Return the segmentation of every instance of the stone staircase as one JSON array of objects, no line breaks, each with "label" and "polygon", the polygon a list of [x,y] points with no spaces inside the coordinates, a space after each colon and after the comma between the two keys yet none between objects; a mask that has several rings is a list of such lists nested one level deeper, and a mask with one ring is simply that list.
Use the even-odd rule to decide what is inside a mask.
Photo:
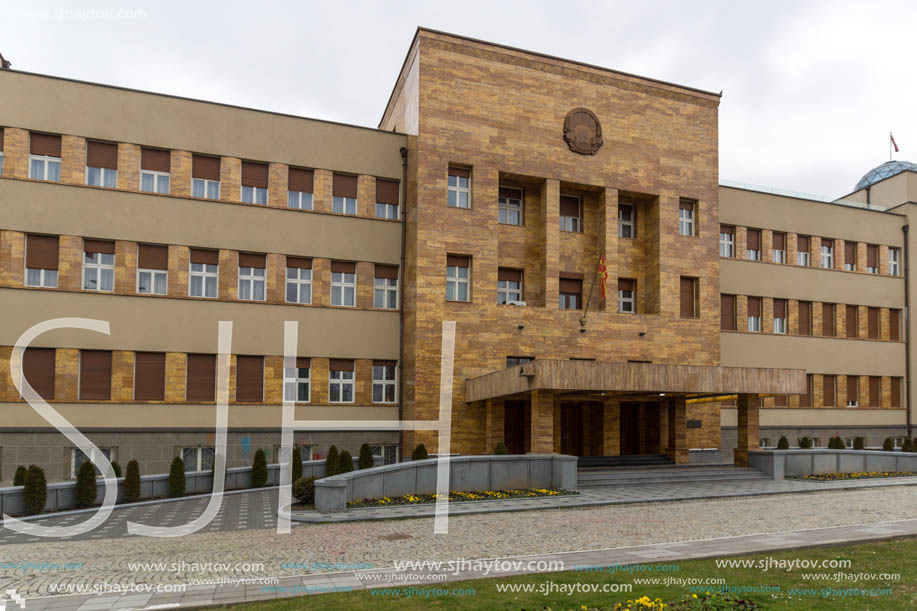
[{"label": "stone staircase", "polygon": [[745,467],[739,467],[729,464],[703,464],[687,465],[659,464],[651,465],[644,464],[609,467],[579,467],[577,477],[577,489],[600,488],[624,486],[710,482],[769,481],[773,479],[756,469]]}]

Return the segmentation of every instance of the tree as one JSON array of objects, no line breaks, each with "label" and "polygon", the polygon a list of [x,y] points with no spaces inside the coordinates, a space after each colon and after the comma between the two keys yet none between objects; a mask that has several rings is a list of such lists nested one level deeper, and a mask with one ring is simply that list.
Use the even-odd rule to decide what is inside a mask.
[{"label": "tree", "polygon": [[95,501],[97,493],[96,480],[96,469],[94,464],[90,461],[86,460],[79,466],[75,487],[75,507],[82,508],[90,507]]},{"label": "tree", "polygon": [[889,437],[884,440],[882,449],[884,450],[882,451],[894,451],[894,442],[893,438]]},{"label": "tree", "polygon": [[140,499],[141,488],[139,466],[137,460],[131,460],[127,465],[126,475],[123,484],[123,501],[129,503],[135,502]]},{"label": "tree", "polygon": [[263,449],[259,449],[255,452],[251,474],[251,486],[254,488],[264,487],[267,482],[267,465],[265,453]]},{"label": "tree", "polygon": [[865,441],[864,437],[859,436],[855,438],[854,443],[854,449],[857,450],[864,450],[865,448]]},{"label": "tree", "polygon": [[116,478],[121,478],[122,476],[122,471],[120,466],[118,462],[113,462],[111,463],[114,474]]},{"label": "tree", "polygon": [[358,463],[358,469],[365,469],[372,468],[374,465],[373,453],[369,445],[365,443],[360,446],[360,449]]},{"label": "tree", "polygon": [[915,452],[915,446],[913,441],[909,438],[905,438],[905,439],[902,445],[901,452]]},{"label": "tree", "polygon": [[777,449],[783,450],[785,449],[789,449],[789,444],[787,439],[785,436],[781,436],[778,442]]},{"label": "tree", "polygon": [[337,473],[339,474],[346,473],[354,471],[353,459],[351,454],[346,449],[340,454],[339,459]]},{"label": "tree", "polygon": [[47,483],[43,469],[35,465],[30,465],[27,470],[24,482],[24,507],[26,515],[35,515],[41,513],[45,506],[47,499]]},{"label": "tree", "polygon": [[812,441],[810,437],[804,436],[799,441],[799,447],[802,449],[812,449]]},{"label": "tree", "polygon": [[184,465],[181,457],[176,456],[171,463],[168,482],[169,493],[169,497],[174,498],[184,496],[186,486]]},{"label": "tree", "polygon": [[338,473],[339,459],[338,451],[335,445],[331,445],[328,451],[325,462],[325,476],[328,477],[332,476]]},{"label": "tree", "polygon": [[14,476],[13,482],[13,486],[23,486],[25,483],[27,470],[24,465],[20,465],[16,470]]},{"label": "tree", "polygon": [[292,456],[291,474],[292,472],[291,482],[295,482],[302,477],[303,468],[302,463],[302,454],[298,445],[293,447]]},{"label": "tree", "polygon": [[308,505],[314,504],[314,486],[315,478],[306,478],[300,477],[293,482],[291,492],[293,497],[297,499],[301,504]]},{"label": "tree", "polygon": [[428,458],[428,453],[423,443],[420,443],[414,450],[412,454],[412,460],[416,461],[420,460],[424,460]]}]

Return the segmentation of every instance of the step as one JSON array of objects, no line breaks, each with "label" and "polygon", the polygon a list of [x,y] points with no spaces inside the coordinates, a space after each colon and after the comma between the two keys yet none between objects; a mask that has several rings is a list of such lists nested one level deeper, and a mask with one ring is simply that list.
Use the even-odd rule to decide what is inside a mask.
[{"label": "step", "polygon": [[753,473],[758,474],[763,473],[757,469],[748,467],[718,466],[719,467],[700,466],[695,467],[689,466],[670,466],[666,468],[643,467],[625,468],[615,468],[584,470],[578,471],[578,478],[583,479],[599,477],[636,478],[651,478],[661,476],[694,476],[698,475],[713,477],[717,476],[744,473]]},{"label": "step", "polygon": [[649,479],[644,478],[627,480],[613,479],[578,480],[576,485],[580,488],[587,487],[632,486],[680,483],[698,483],[702,482],[709,483],[747,481],[763,481],[772,479],[762,474],[737,474],[725,476],[712,477],[696,476],[664,477]]}]

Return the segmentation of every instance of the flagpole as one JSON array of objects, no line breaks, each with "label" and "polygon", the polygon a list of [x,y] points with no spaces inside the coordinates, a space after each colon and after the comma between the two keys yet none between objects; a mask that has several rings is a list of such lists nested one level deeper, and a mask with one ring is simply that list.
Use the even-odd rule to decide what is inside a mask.
[{"label": "flagpole", "polygon": [[590,288],[588,297],[584,306],[584,312],[580,322],[581,327],[585,327],[586,319],[594,288],[597,279],[599,274],[599,267],[601,263],[601,254],[598,262],[597,262],[592,282]]}]

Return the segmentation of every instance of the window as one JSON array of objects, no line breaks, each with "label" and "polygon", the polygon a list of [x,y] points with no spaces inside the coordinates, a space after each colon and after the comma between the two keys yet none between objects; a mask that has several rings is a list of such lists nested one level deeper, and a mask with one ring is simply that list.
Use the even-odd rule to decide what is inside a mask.
[{"label": "window", "polygon": [[889,275],[896,276],[900,275],[900,249],[896,248],[889,248],[888,253],[888,261],[889,269],[888,271]]},{"label": "window", "polygon": [[868,335],[868,339],[878,340],[880,337],[880,309],[875,307],[869,307],[867,311]]},{"label": "window", "polygon": [[165,150],[141,148],[141,171],[140,190],[144,192],[166,194],[170,193],[170,152]]},{"label": "window", "polygon": [[891,408],[898,408],[902,407],[901,397],[902,393],[902,377],[892,377],[890,387],[891,385]]},{"label": "window", "polygon": [[836,337],[835,318],[835,304],[824,303],[822,310],[822,335],[825,337]]},{"label": "window", "polygon": [[775,232],[772,235],[772,259],[773,263],[786,264],[786,234]]},{"label": "window", "polygon": [[881,377],[875,376],[869,376],[869,407],[881,407]]},{"label": "window", "polygon": [[635,292],[636,283],[636,279],[629,279],[619,278],[618,283],[618,313],[636,313],[636,290]]},{"label": "window", "polygon": [[806,392],[804,395],[800,395],[799,400],[799,407],[812,407],[813,389],[813,379],[814,379],[812,374],[807,374],[806,379]]},{"label": "window", "polygon": [[857,243],[850,241],[844,241],[844,270],[849,271],[856,271],[857,267]]},{"label": "window", "polygon": [[846,320],[846,338],[858,338],[858,307],[854,305],[847,305],[845,314]]},{"label": "window", "polygon": [[889,309],[889,341],[900,341],[900,328],[901,310],[897,309]]},{"label": "window", "polygon": [[329,402],[334,403],[352,403],[354,400],[354,361],[345,359],[330,359],[329,366]]},{"label": "window", "polygon": [[286,258],[286,303],[312,304],[312,259],[289,257]]},{"label": "window", "polygon": [[812,335],[812,303],[807,301],[798,301],[798,331],[799,335]]},{"label": "window", "polygon": [[373,360],[373,367],[372,398],[373,403],[392,403],[396,402],[396,390],[397,386],[396,379],[396,361],[391,361]]},{"label": "window", "polygon": [[773,304],[773,332],[776,334],[786,334],[787,330],[787,300],[781,299],[774,299]]},{"label": "window", "polygon": [[827,269],[832,269],[834,262],[834,245],[833,240],[823,238],[821,242],[821,267]]},{"label": "window", "polygon": [[523,271],[518,269],[498,268],[497,304],[507,304],[520,305],[524,304],[523,295]]},{"label": "window", "polygon": [[313,194],[314,174],[313,170],[302,169],[298,168],[289,168],[288,181],[288,208],[292,209],[313,210]]},{"label": "window", "polygon": [[218,287],[218,266],[219,252],[213,251],[190,249],[189,295],[195,297],[216,298]]},{"label": "window", "polygon": [[398,309],[398,266],[375,264],[374,292],[374,307],[382,309]]},{"label": "window", "polygon": [[761,231],[758,229],[747,229],[747,238],[746,259],[753,261],[761,261]]},{"label": "window", "polygon": [[721,226],[720,231],[720,256],[727,258],[735,258],[735,228],[731,226]]},{"label": "window", "polygon": [[847,384],[846,407],[858,407],[859,385],[859,377],[854,375],[847,375],[846,379]]},{"label": "window", "polygon": [[383,459],[385,465],[398,463],[399,455],[399,446],[396,444],[371,444],[370,447],[374,458],[377,457]]},{"label": "window", "polygon": [[213,467],[215,456],[215,451],[214,447],[185,447],[181,449],[181,455],[184,467],[184,471],[187,473],[199,471],[210,471]]},{"label": "window", "polygon": [[559,309],[566,310],[577,310],[582,308],[582,278],[562,277],[559,280]]},{"label": "window", "polygon": [[761,314],[762,306],[760,297],[748,297],[747,302],[747,330],[750,332],[760,332],[761,330],[762,315]]},{"label": "window", "polygon": [[112,374],[112,351],[80,350],[79,379],[79,400],[96,400],[107,401],[111,399]]},{"label": "window", "polygon": [[358,189],[356,176],[352,175],[336,174],[333,175],[332,200],[332,212],[340,214],[351,215],[357,215],[357,193]]},{"label": "window", "polygon": [[618,236],[624,238],[636,238],[636,208],[634,204],[630,203],[619,203],[618,208]]},{"label": "window", "polygon": [[356,264],[351,262],[346,262],[332,261],[331,266],[331,304],[335,306],[340,306],[355,307],[356,282]]},{"label": "window", "polygon": [[192,160],[192,197],[211,199],[220,199],[220,180],[221,162],[220,158],[193,155]]},{"label": "window", "polygon": [[500,187],[498,200],[499,206],[498,219],[500,224],[519,225],[523,225],[523,190],[516,188]]},{"label": "window", "polygon": [[506,359],[506,368],[509,368],[526,363],[532,362],[535,359],[532,357],[519,357],[508,356]]},{"label": "window", "polygon": [[797,236],[797,265],[804,266],[810,266],[810,256],[811,244],[809,236],[801,236]]},{"label": "window", "polygon": [[59,238],[55,236],[28,235],[26,239],[26,251],[25,255],[26,267],[26,273],[25,282],[27,286],[55,288],[58,283]]},{"label": "window", "polygon": [[867,263],[866,272],[873,274],[877,274],[879,271],[878,267],[879,249],[878,245],[867,245]]},{"label": "window", "polygon": [[698,298],[698,279],[694,277],[688,277],[682,276],[680,279],[680,314],[682,318],[698,318],[697,302]]},{"label": "window", "polygon": [[240,300],[265,301],[265,291],[266,259],[265,255],[259,254],[239,253],[239,276],[238,297]]},{"label": "window", "polygon": [[679,202],[679,234],[683,236],[695,236],[695,228],[696,201],[684,198],[681,198]]},{"label": "window", "polygon": [[823,375],[823,405],[826,407],[831,407],[835,406],[836,388],[836,376],[832,375]]},{"label": "window", "polygon": [[29,178],[39,180],[60,181],[61,161],[61,137],[57,135],[30,133],[30,155]]},{"label": "window", "polygon": [[237,355],[236,360],[236,402],[263,402],[264,360],[263,356]]},{"label": "window", "polygon": [[241,201],[245,203],[251,203],[261,205],[267,205],[268,195],[268,184],[269,168],[268,164],[243,161],[241,171]]},{"label": "window", "polygon": [[86,156],[86,184],[92,186],[115,188],[117,184],[117,163],[118,149],[117,144],[89,141],[87,145]]},{"label": "window", "polygon": [[448,170],[448,207],[470,208],[471,196],[470,188],[471,184],[470,170],[468,169],[450,166]]},{"label": "window", "polygon": [[470,257],[459,255],[447,255],[446,294],[446,301],[453,301],[466,302],[470,301]]},{"label": "window", "polygon": [[559,211],[560,217],[560,231],[577,232],[582,231],[581,208],[581,200],[578,196],[561,195]]},{"label": "window", "polygon": [[774,395],[774,407],[784,407],[788,406],[788,399],[787,395]]},{"label": "window", "polygon": [[111,242],[84,239],[83,270],[83,290],[113,291],[114,285],[114,256],[115,244]]},{"label": "window", "polygon": [[[71,448],[71,479],[76,479],[80,468],[84,462],[88,462],[89,458],[80,448]],[[93,460],[91,461],[95,466],[99,460],[99,454],[94,454],[97,452],[106,457],[110,462],[115,461],[113,448],[98,448],[93,451]],[[96,465],[96,472],[97,476],[101,474],[100,469]]]},{"label": "window", "polygon": [[138,250],[137,293],[144,294],[166,295],[168,283],[168,246],[140,244]]},{"label": "window", "polygon": [[152,352],[136,352],[134,366],[134,399],[140,401],[164,401],[165,383],[165,354]]},{"label": "window", "polygon": [[296,368],[284,368],[284,401],[302,402],[305,403],[310,401],[310,376],[311,358],[296,357]]},{"label": "window", "polygon": [[734,331],[737,329],[736,320],[736,295],[721,295],[721,330]]},{"label": "window", "polygon": [[22,364],[22,375],[24,379],[40,397],[46,400],[54,400],[55,380],[55,359],[56,351],[52,348],[37,348],[27,347],[23,355]]},{"label": "window", "polygon": [[215,395],[216,373],[216,355],[200,354],[187,354],[187,383],[186,394],[188,402],[213,402]]},{"label": "window", "polygon": [[770,439],[766,438],[760,438],[759,441],[759,448],[763,448],[762,449],[770,447]]},{"label": "window", "polygon": [[375,214],[377,218],[391,219],[395,219],[399,218],[399,183],[396,181],[376,178],[376,199]]}]

